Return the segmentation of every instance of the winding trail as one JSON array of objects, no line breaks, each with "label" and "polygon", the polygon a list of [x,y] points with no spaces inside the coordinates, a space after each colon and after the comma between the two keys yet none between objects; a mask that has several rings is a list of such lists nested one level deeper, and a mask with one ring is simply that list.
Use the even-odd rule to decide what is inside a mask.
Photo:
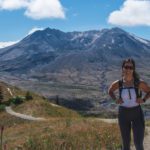
[{"label": "winding trail", "polygon": [[11,115],[21,118],[26,120],[37,121],[43,121],[47,119],[42,118],[37,118],[32,116],[19,113],[14,112],[11,107],[6,107],[5,109],[7,113],[9,113]]},{"label": "winding trail", "polygon": [[108,123],[117,123],[119,121],[116,119],[105,119],[99,118],[96,120],[102,121]]}]

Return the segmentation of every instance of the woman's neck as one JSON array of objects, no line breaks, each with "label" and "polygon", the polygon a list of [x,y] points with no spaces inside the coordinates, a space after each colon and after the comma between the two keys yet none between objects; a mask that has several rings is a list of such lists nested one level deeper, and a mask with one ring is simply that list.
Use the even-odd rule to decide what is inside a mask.
[{"label": "woman's neck", "polygon": [[133,77],[131,76],[126,76],[122,78],[124,79],[123,80],[126,82],[133,82]]}]

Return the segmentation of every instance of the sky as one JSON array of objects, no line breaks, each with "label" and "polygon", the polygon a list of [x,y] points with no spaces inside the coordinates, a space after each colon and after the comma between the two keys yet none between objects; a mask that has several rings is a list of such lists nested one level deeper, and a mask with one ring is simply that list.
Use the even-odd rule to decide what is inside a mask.
[{"label": "sky", "polygon": [[139,37],[150,40],[150,0],[0,0],[0,47],[9,45],[19,41],[29,34],[30,34],[37,30],[42,30],[47,27],[52,28],[58,29],[65,32],[76,31],[99,30],[106,28],[118,27]]}]

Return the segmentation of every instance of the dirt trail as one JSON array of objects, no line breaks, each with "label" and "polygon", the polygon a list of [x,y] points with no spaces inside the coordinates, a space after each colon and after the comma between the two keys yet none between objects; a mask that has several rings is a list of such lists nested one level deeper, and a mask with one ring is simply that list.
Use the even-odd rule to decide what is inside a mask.
[{"label": "dirt trail", "polygon": [[147,132],[148,130],[148,135],[145,137],[144,142],[144,146],[145,150],[150,150],[150,127],[146,127]]},{"label": "dirt trail", "polygon": [[42,118],[37,118],[32,116],[19,113],[14,112],[11,107],[6,107],[5,110],[6,108],[6,112],[14,116],[24,119],[34,121],[42,121],[46,119]]},{"label": "dirt trail", "polygon": [[[150,127],[146,127],[146,130],[148,134],[145,136],[144,141],[144,150],[150,150]],[[132,145],[131,150],[136,150],[134,146],[133,147]]]}]

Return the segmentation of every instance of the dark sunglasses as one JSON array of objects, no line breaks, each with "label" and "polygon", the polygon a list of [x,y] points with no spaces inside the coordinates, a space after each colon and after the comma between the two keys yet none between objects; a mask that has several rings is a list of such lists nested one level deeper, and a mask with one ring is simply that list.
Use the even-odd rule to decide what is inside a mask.
[{"label": "dark sunglasses", "polygon": [[124,66],[125,69],[133,70],[133,66]]}]

